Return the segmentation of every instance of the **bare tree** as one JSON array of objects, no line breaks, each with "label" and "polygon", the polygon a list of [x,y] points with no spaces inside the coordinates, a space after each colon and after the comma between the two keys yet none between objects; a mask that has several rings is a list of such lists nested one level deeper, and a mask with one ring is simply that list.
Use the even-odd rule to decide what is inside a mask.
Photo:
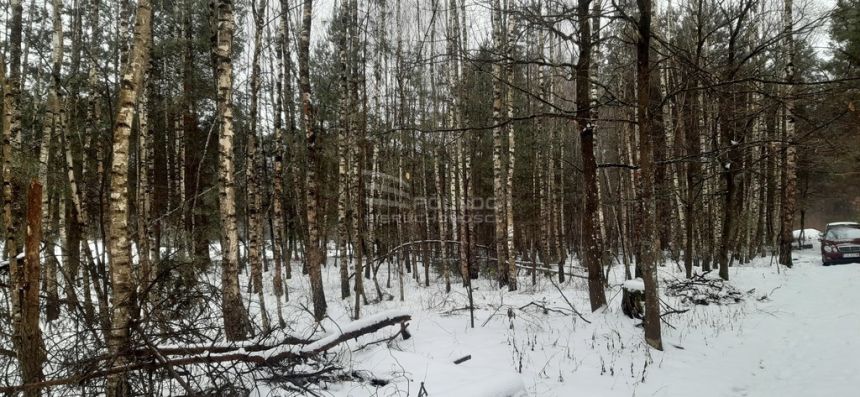
[{"label": "bare tree", "polygon": [[657,270],[658,254],[655,248],[656,215],[655,211],[654,182],[655,171],[653,145],[655,135],[663,132],[652,130],[652,108],[650,92],[651,68],[650,53],[652,4],[651,0],[637,0],[639,18],[636,24],[638,35],[636,43],[637,115],[640,140],[639,151],[641,190],[640,199],[643,205],[640,237],[641,255],[639,259],[645,290],[645,339],[650,346],[658,350],[662,350],[660,310],[657,283]]},{"label": "bare tree", "polygon": [[[5,257],[10,261],[10,279],[15,286],[15,290],[21,290],[24,279],[24,273],[20,266],[18,257],[17,238],[18,232],[13,211],[14,198],[13,193],[13,141],[21,129],[20,100],[20,90],[22,11],[20,0],[14,0],[10,5],[11,10],[9,44],[10,59],[8,76],[4,73],[4,114],[2,127],[3,187],[3,215],[5,238]],[[10,294],[14,332],[15,343],[20,345],[21,311],[21,297],[17,294]]]},{"label": "bare tree", "polygon": [[263,331],[268,332],[270,325],[263,292],[263,253],[265,246],[262,240],[264,238],[262,212],[262,187],[257,176],[260,170],[260,156],[257,143],[258,127],[258,100],[261,83],[260,74],[260,59],[262,51],[262,34],[264,26],[266,5],[266,0],[260,0],[259,4],[252,4],[252,9],[254,24],[254,43],[251,68],[250,129],[247,135],[247,147],[248,157],[246,167],[246,179],[248,195],[247,203],[249,223],[248,238],[249,248],[248,257],[251,268],[252,285],[260,303],[260,307]]},{"label": "bare tree", "polygon": [[326,306],[325,294],[322,283],[321,272],[323,253],[320,244],[321,236],[319,219],[319,191],[317,174],[320,162],[315,121],[315,111],[311,96],[310,74],[309,63],[313,0],[304,0],[302,11],[302,25],[299,37],[298,55],[299,69],[299,86],[303,111],[302,110],[307,146],[306,203],[308,238],[306,242],[306,253],[307,267],[311,285],[314,318],[319,322],[326,316]]},{"label": "bare tree", "polygon": [[795,45],[793,37],[794,29],[793,0],[784,0],[783,17],[783,56],[785,80],[788,84],[785,87],[784,132],[784,179],[785,185],[782,191],[782,208],[781,217],[779,261],[783,266],[792,267],[792,251],[794,216],[797,205],[797,149],[795,145],[796,136],[794,95],[795,69],[794,61],[795,53]]},{"label": "bare tree", "polygon": [[213,0],[210,5],[214,20],[212,50],[216,68],[217,80],[218,113],[219,131],[219,199],[222,240],[222,310],[226,339],[231,340],[243,340],[248,336],[250,329],[248,315],[241,298],[238,278],[239,268],[238,258],[239,242],[236,220],[236,208],[234,151],[233,108],[233,70],[232,57],[234,23],[232,0]]},{"label": "bare tree", "polygon": [[[492,26],[493,32],[493,43],[495,52],[500,59],[493,63],[493,185],[495,201],[494,211],[495,219],[495,232],[497,273],[500,287],[508,284],[508,273],[505,269],[507,263],[506,226],[506,197],[504,180],[506,171],[503,167],[503,134],[506,127],[503,126],[505,81],[503,61],[508,54],[503,17],[503,8],[500,0],[494,0],[492,7],[493,22]],[[454,11],[457,7],[451,7]],[[456,14],[454,20],[456,25]]]},{"label": "bare tree", "polygon": [[[40,145],[39,162],[39,182],[42,187],[47,186],[48,170],[51,154],[52,145],[54,141],[56,130],[62,126],[65,116],[61,85],[61,72],[63,56],[63,46],[62,1],[58,0],[53,0],[52,7],[53,32],[52,37],[51,72],[51,82],[43,125],[42,141]],[[59,318],[59,301],[57,287],[57,261],[55,256],[49,253],[44,272],[45,276],[44,288],[47,296],[46,307],[46,319],[50,322]],[[51,216],[50,193],[46,192],[42,198],[43,222],[50,222]],[[45,233],[46,241],[53,243],[56,237],[52,227]]]},{"label": "bare tree", "polygon": [[591,0],[578,0],[577,12],[579,29],[579,59],[576,66],[576,93],[577,125],[579,130],[581,142],[580,146],[583,164],[583,176],[585,199],[585,211],[582,217],[582,236],[585,264],[588,270],[588,283],[591,308],[594,312],[607,304],[603,284],[601,260],[603,250],[599,226],[595,224],[595,219],[598,214],[598,187],[597,168],[594,151],[594,125],[591,119],[592,111],[591,88],[590,82],[592,41],[591,20],[589,13]]},{"label": "bare tree", "polygon": [[[505,235],[507,262],[499,262],[499,271],[506,273],[505,277],[510,291],[517,290],[517,277],[516,257],[514,241],[515,236],[514,221],[513,193],[515,164],[515,131],[514,124],[509,122],[507,126],[507,142],[508,146],[504,193],[505,213]],[[516,22],[512,8],[513,0],[508,0],[507,10],[506,57],[513,57],[514,46],[511,42],[515,36]],[[514,120],[514,88],[508,84],[506,95],[507,116],[508,120]],[[514,75],[513,62],[509,62],[506,69],[506,78],[509,82],[513,80]]]},{"label": "bare tree", "polygon": [[[20,327],[16,330],[19,338],[19,359],[23,380],[28,381],[39,381],[44,378],[42,367],[45,360],[45,346],[39,326],[40,309],[39,300],[39,291],[41,260],[40,255],[40,246],[42,238],[42,186],[37,180],[33,180],[29,186],[27,198],[27,226],[24,267],[21,271],[24,280],[20,285],[22,289],[18,291],[20,298]],[[29,390],[25,395],[38,396],[39,390]]]},{"label": "bare tree", "polygon": [[[149,0],[141,0],[138,4],[134,30],[134,42],[131,57],[123,67],[114,133],[110,193],[111,237],[109,241],[113,312],[111,318],[111,331],[108,341],[109,351],[117,357],[113,364],[119,368],[127,363],[128,358],[124,353],[129,347],[132,322],[137,315],[136,288],[132,275],[131,251],[130,249],[128,176],[129,172],[129,144],[139,89],[143,83],[144,71],[148,62],[151,39],[151,6]],[[129,387],[123,372],[108,377],[107,392],[108,397],[120,397],[130,395]]]}]

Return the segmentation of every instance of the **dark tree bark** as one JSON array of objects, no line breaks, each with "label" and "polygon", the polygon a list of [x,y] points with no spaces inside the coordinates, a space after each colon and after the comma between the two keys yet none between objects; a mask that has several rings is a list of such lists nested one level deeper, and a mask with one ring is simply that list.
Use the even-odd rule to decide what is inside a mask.
[{"label": "dark tree bark", "polygon": [[588,270],[588,279],[589,295],[592,311],[596,311],[607,304],[604,289],[601,259],[603,249],[599,227],[595,223],[599,208],[598,193],[597,167],[594,151],[594,135],[595,129],[592,119],[591,86],[590,82],[592,38],[589,12],[591,0],[578,0],[577,13],[579,25],[579,41],[580,47],[579,60],[576,66],[576,95],[577,121],[581,142],[580,146],[583,164],[583,177],[585,201],[585,211],[582,215],[582,241],[584,253],[585,265]]},{"label": "dark tree bark", "polygon": [[[21,272],[22,283],[18,284],[23,288],[18,290],[20,301],[20,327],[16,331],[19,343],[18,349],[22,378],[25,382],[37,382],[44,379],[42,368],[45,357],[45,347],[39,326],[40,308],[39,286],[40,282],[40,246],[42,238],[42,185],[34,179],[30,185],[28,192],[27,225],[24,266]],[[26,396],[40,396],[39,390],[27,391]]]},{"label": "dark tree bark", "polygon": [[646,343],[658,350],[662,350],[661,326],[659,300],[657,285],[657,270],[658,254],[655,245],[656,222],[654,188],[655,168],[653,154],[654,134],[659,132],[652,131],[652,105],[650,101],[651,74],[650,51],[652,0],[637,0],[639,19],[637,23],[638,37],[636,43],[637,62],[636,66],[637,86],[637,114],[640,137],[640,169],[642,188],[640,199],[642,203],[642,228],[640,232],[641,256],[639,260],[645,287],[645,315],[644,322]]},{"label": "dark tree bark", "polygon": [[[1,75],[4,79],[4,97],[2,133],[3,183],[3,219],[5,238],[5,256],[9,261],[9,277],[13,287],[12,291],[23,291],[26,273],[22,262],[18,258],[17,223],[14,212],[14,190],[13,169],[14,165],[13,142],[21,130],[20,97],[21,44],[22,26],[22,6],[20,0],[13,0],[10,6],[11,10],[9,38],[9,49],[10,57],[8,78],[5,74],[5,70]],[[10,293],[10,298],[12,314],[13,341],[18,351],[23,355],[23,301],[24,297],[17,293]],[[22,367],[22,374],[25,380],[33,374],[27,373]]]},{"label": "dark tree bark", "polygon": [[309,65],[309,53],[312,17],[313,0],[304,0],[302,11],[302,26],[299,38],[298,54],[299,68],[299,84],[306,141],[307,151],[306,197],[307,229],[308,236],[305,247],[306,253],[307,268],[310,280],[313,305],[313,312],[315,320],[319,322],[325,317],[327,306],[321,276],[321,269],[323,258],[323,253],[320,245],[321,235],[321,222],[319,221],[320,201],[319,183],[317,175],[320,162],[320,156],[314,106],[312,102]]}]

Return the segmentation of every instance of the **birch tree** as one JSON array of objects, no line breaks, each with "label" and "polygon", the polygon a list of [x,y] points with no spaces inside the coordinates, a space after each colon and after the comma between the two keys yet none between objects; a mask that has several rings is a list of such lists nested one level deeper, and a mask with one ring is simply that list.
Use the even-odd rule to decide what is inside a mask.
[{"label": "birch tree", "polygon": [[315,112],[311,94],[309,56],[310,58],[310,40],[312,21],[313,0],[303,0],[301,26],[298,49],[299,85],[307,150],[306,197],[307,228],[308,236],[306,243],[306,252],[307,268],[310,279],[314,318],[317,322],[322,321],[326,314],[327,306],[322,282],[321,271],[323,256],[322,248],[320,244],[322,238],[319,219],[319,192],[317,172],[319,167],[320,159],[315,121]]},{"label": "birch tree", "polygon": [[335,11],[340,23],[336,33],[337,56],[339,65],[337,73],[339,100],[339,111],[340,115],[337,129],[338,179],[337,202],[338,264],[340,268],[340,278],[341,300],[350,296],[349,279],[350,256],[348,252],[348,245],[350,237],[350,223],[347,218],[351,216],[350,188],[351,150],[348,135],[352,134],[350,121],[351,117],[351,97],[348,84],[349,82],[348,39],[351,33],[350,28],[350,13],[348,1],[343,1],[339,9]]},{"label": "birch tree", "polygon": [[[4,114],[2,128],[3,190],[3,211],[5,246],[4,244],[5,256],[10,262],[10,278],[14,284],[23,282],[23,275],[19,267],[17,241],[16,221],[13,214],[13,140],[21,128],[21,118],[19,106],[20,94],[22,7],[20,0],[14,0],[10,5],[11,15],[10,19],[9,50],[10,55],[8,77],[4,71]],[[11,294],[10,299],[13,312],[13,322],[17,325],[20,320],[20,303],[18,294]],[[16,290],[21,287],[16,284]]]},{"label": "birch tree", "polygon": [[[43,187],[47,187],[48,171],[52,145],[54,141],[56,130],[64,124],[65,115],[62,95],[61,78],[61,71],[63,59],[63,45],[62,0],[52,0],[52,18],[53,24],[51,66],[51,82],[48,95],[46,110],[43,120],[43,132],[39,152],[39,184]],[[57,261],[53,255],[48,255],[45,268],[45,291],[48,298],[46,304],[46,317],[48,321],[56,320],[59,316],[59,301],[57,287]],[[50,191],[47,188],[42,197],[43,223],[49,223],[51,218]],[[51,227],[45,235],[48,243],[53,243],[55,238]]]},{"label": "birch tree", "polygon": [[259,94],[261,85],[260,66],[260,59],[262,51],[262,32],[264,27],[266,4],[266,0],[260,0],[259,4],[252,4],[254,27],[253,52],[251,66],[250,130],[247,135],[247,147],[248,157],[246,167],[246,179],[248,195],[247,201],[249,222],[248,238],[249,248],[248,256],[251,268],[252,285],[260,303],[262,326],[264,332],[268,332],[270,325],[263,292],[263,253],[265,246],[263,242],[262,195],[262,187],[257,176],[260,171],[260,155],[257,143],[258,130]]},{"label": "birch tree", "polygon": [[287,2],[281,0],[281,16],[279,20],[277,43],[274,50],[277,62],[276,69],[275,97],[273,167],[273,180],[272,231],[273,241],[272,245],[274,265],[273,284],[273,291],[275,295],[279,322],[282,327],[285,325],[282,313],[282,304],[281,300],[286,294],[283,279],[283,265],[291,260],[289,254],[285,249],[284,238],[285,232],[284,223],[284,194],[283,190],[284,180],[284,132],[282,115],[284,104],[284,64],[285,48],[287,44],[288,23]]},{"label": "birch tree", "polygon": [[784,166],[785,184],[782,194],[782,206],[781,210],[779,262],[786,267],[792,267],[793,263],[791,254],[793,238],[794,215],[797,205],[797,149],[795,145],[796,136],[794,94],[795,71],[794,60],[795,56],[794,29],[793,0],[784,0],[783,6],[783,35],[782,50],[784,66],[784,76],[787,84],[785,88],[784,129]]},{"label": "birch tree", "polygon": [[[130,335],[132,323],[137,314],[136,287],[133,281],[130,243],[128,178],[129,170],[129,143],[139,90],[143,81],[144,70],[148,62],[151,39],[151,20],[152,10],[149,0],[139,0],[135,20],[133,48],[131,57],[123,67],[114,133],[110,193],[111,236],[109,240],[110,260],[110,271],[112,286],[112,301],[111,332],[108,338],[108,346],[111,354],[116,355],[114,366],[121,367],[129,360],[123,352],[130,347]],[[107,392],[108,397],[119,397],[131,395],[131,391],[123,372],[108,377]]]},{"label": "birch tree", "polygon": [[[507,47],[505,39],[505,30],[503,22],[503,8],[500,0],[494,0],[492,5],[493,21],[492,25],[493,33],[493,44],[496,55],[499,59],[493,63],[493,98],[492,102],[493,116],[493,186],[495,201],[494,211],[497,273],[500,287],[509,284],[508,273],[505,268],[507,263],[507,252],[506,202],[505,181],[506,171],[503,167],[503,149],[505,126],[503,126],[504,120],[504,88],[505,80],[503,63],[507,55]],[[456,24],[456,15],[453,22]]]},{"label": "birch tree", "polygon": [[239,268],[238,258],[239,242],[236,220],[235,169],[234,161],[233,96],[233,65],[232,61],[234,21],[232,0],[213,0],[210,5],[214,20],[212,50],[216,69],[217,85],[217,108],[219,128],[219,165],[218,169],[219,189],[219,208],[221,221],[222,261],[222,311],[226,340],[243,340],[249,335],[250,327],[247,312],[242,302],[238,278]]}]

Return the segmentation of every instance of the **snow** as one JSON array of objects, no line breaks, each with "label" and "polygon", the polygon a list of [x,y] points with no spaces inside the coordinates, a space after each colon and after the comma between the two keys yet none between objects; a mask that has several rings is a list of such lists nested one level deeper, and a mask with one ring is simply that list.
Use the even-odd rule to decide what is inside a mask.
[{"label": "snow", "polygon": [[[22,252],[17,255],[16,254],[16,259],[20,260],[25,258],[25,252]],[[0,266],[2,266],[9,265],[10,261],[8,260],[0,260]],[[0,249],[2,249],[2,245],[0,245]]]},{"label": "snow", "polygon": [[[607,292],[608,306],[597,313],[589,313],[587,281],[576,277],[559,286],[568,300],[590,323],[571,313],[570,306],[548,278],[540,275],[535,286],[524,270],[520,272],[519,291],[500,290],[494,280],[483,278],[474,281],[475,327],[470,328],[466,293],[453,278],[451,293],[445,293],[442,279],[436,275],[427,288],[405,275],[405,300],[399,301],[397,274],[392,275],[391,288],[385,288],[387,266],[380,267],[379,283],[394,298],[362,307],[363,318],[352,321],[354,298],[339,300],[339,269],[332,265],[334,253],[330,248],[329,265],[322,270],[329,305],[328,318],[316,325],[307,309],[311,306],[308,281],[299,270],[300,262],[293,261],[294,277],[287,281],[290,298],[283,310],[289,329],[276,331],[264,341],[272,342],[287,334],[319,340],[306,346],[287,345],[251,354],[267,358],[284,351],[303,352],[373,322],[408,314],[411,339],[395,338],[391,342],[368,344],[395,336],[400,327],[386,327],[373,333],[335,346],[329,353],[345,371],[388,381],[384,386],[358,380],[346,380],[327,384],[318,394],[331,397],[364,396],[416,396],[423,386],[429,396],[464,397],[579,396],[610,397],[650,396],[673,397],[776,396],[780,397],[833,396],[854,396],[860,385],[860,337],[860,314],[852,304],[860,299],[860,264],[823,267],[820,262],[818,242],[813,240],[814,248],[796,252],[794,269],[777,268],[773,257],[756,258],[750,263],[731,267],[729,285],[744,293],[741,303],[700,305],[684,302],[682,297],[667,296],[664,289],[670,281],[685,277],[681,267],[669,262],[658,268],[661,301],[675,309],[688,311],[664,317],[663,338],[665,351],[655,351],[645,344],[639,321],[626,318],[620,310],[621,288],[642,289],[642,280],[623,280],[623,267],[612,266]],[[253,396],[292,395],[249,372]],[[255,323],[260,324],[260,306],[256,295],[244,294],[245,301]],[[276,317],[271,282],[265,282],[264,294],[271,319]],[[74,337],[70,332],[46,326],[44,330],[57,339]],[[216,272],[202,276],[216,286],[221,275]],[[377,298],[372,283],[365,283],[369,300]],[[245,292],[249,277],[246,268],[240,278]],[[207,347],[231,346],[215,339]],[[468,354],[472,358],[457,365],[454,361]],[[220,253],[216,243],[212,249],[214,259]],[[566,265],[579,266],[575,260]]]},{"label": "snow", "polygon": [[822,232],[816,229],[812,228],[808,228],[801,230],[793,230],[793,238],[796,240],[800,238],[802,232],[806,240],[811,240],[818,239],[822,236]]},{"label": "snow", "polygon": [[[860,315],[852,304],[860,295],[856,286],[860,280],[860,264],[823,268],[813,249],[798,254],[795,267],[778,274],[774,270],[736,269],[732,274],[742,289],[756,287],[759,295],[766,293],[768,298],[747,304],[737,321],[730,323],[731,331],[712,338],[705,335],[688,336],[683,350],[670,349],[664,356],[664,361],[641,388],[639,395],[683,396],[687,395],[706,396],[855,396],[860,385],[860,359],[860,342],[856,336],[860,326]],[[714,377],[702,376],[704,374],[720,374]]]},{"label": "snow", "polygon": [[[621,282],[621,268],[613,268],[609,307],[601,314],[584,314],[592,324],[556,312],[517,308],[534,301],[556,310],[567,306],[548,280],[540,276],[536,288],[531,286],[529,277],[520,278],[520,292],[499,291],[492,281],[478,280],[475,284],[476,328],[469,328],[468,310],[451,310],[465,307],[466,297],[457,285],[447,297],[442,286],[419,287],[409,278],[405,302],[391,301],[365,307],[366,312],[398,306],[412,312],[411,339],[348,354],[350,368],[368,372],[393,382],[380,388],[359,383],[344,383],[328,391],[334,396],[415,395],[422,384],[431,396],[644,396],[773,396],[786,397],[816,395],[852,396],[860,385],[860,340],[856,338],[860,317],[849,303],[860,299],[860,264],[822,268],[815,248],[797,253],[794,269],[776,268],[772,257],[755,259],[751,264],[730,268],[730,284],[747,294],[740,304],[684,307],[689,312],[665,317],[674,328],[663,326],[665,352],[648,349],[642,338],[642,329],[620,313],[620,286],[638,286],[638,281]],[[565,294],[579,310],[588,308],[586,282],[578,279],[561,286]],[[660,268],[661,285],[684,274],[669,264]],[[467,354],[473,358],[456,366],[453,361]],[[666,296],[662,298],[671,305],[681,305],[680,300]],[[337,268],[329,268],[329,277],[336,277]],[[515,317],[505,314],[510,307]]]},{"label": "snow", "polygon": [[628,290],[635,291],[644,291],[645,289],[644,284],[644,280],[640,278],[634,278],[636,279],[626,280],[623,284],[623,288]]}]

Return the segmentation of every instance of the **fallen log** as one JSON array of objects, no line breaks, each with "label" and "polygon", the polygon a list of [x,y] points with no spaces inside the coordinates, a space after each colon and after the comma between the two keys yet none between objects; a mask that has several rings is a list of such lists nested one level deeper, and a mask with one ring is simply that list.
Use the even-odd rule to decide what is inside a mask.
[{"label": "fallen log", "polygon": [[467,355],[465,356],[457,359],[452,363],[456,364],[460,364],[471,359],[471,355]]},{"label": "fallen log", "polygon": [[[540,272],[547,272],[557,274],[559,273],[558,269],[543,267],[545,265],[537,263],[542,266],[533,267],[530,265],[530,262],[516,261],[516,267],[520,269],[528,270],[529,271],[536,270]],[[587,275],[572,273],[565,271],[564,274],[566,277],[570,277],[584,279],[588,279]],[[488,258],[488,260],[493,261],[497,260],[494,258]],[[523,264],[529,264],[528,266]]]},{"label": "fallen log", "polygon": [[114,374],[187,365],[204,364],[214,364],[227,362],[244,363],[259,366],[275,366],[287,361],[299,361],[317,356],[348,340],[372,333],[389,326],[400,325],[404,339],[408,339],[411,335],[405,331],[412,316],[404,312],[396,311],[382,313],[351,322],[340,329],[317,339],[312,340],[297,338],[289,338],[275,345],[255,344],[250,345],[222,346],[154,347],[124,353],[134,355],[139,360],[126,365],[95,370],[97,362],[108,363],[113,362],[114,356],[102,356],[84,361],[78,368],[88,368],[78,374],[62,378],[13,386],[0,387],[0,394],[12,394],[27,390],[47,388],[66,385],[79,385],[91,380],[103,378]]}]

